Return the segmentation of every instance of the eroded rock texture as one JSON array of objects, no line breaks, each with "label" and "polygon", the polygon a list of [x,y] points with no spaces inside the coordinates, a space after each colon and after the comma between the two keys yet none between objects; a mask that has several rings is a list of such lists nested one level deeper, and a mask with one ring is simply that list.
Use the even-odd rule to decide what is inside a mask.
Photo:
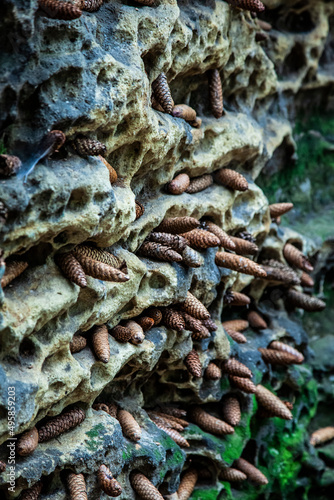
[{"label": "eroded rock texture", "polygon": [[[18,174],[0,180],[0,242],[4,259],[25,259],[30,266],[0,293],[1,306],[0,327],[0,440],[0,459],[6,461],[8,432],[7,412],[8,387],[15,387],[16,401],[15,436],[76,403],[86,411],[86,419],[79,427],[49,442],[39,444],[31,456],[17,457],[15,494],[8,491],[8,472],[0,474],[1,488],[10,499],[43,477],[42,498],[61,500],[66,498],[66,469],[85,474],[89,499],[108,498],[97,486],[96,471],[104,462],[122,485],[121,499],[137,499],[128,479],[132,470],[142,471],[165,496],[176,491],[185,462],[210,470],[209,476],[201,478],[192,498],[229,498],[236,494],[261,496],[254,486],[232,486],[219,480],[219,471],[242,455],[266,472],[269,482],[262,491],[275,491],[279,498],[317,487],[330,488],[333,456],[325,450],[319,459],[307,443],[310,419],[315,415],[318,398],[313,369],[324,376],[322,402],[328,405],[330,367],[312,363],[307,334],[284,300],[287,290],[279,284],[215,266],[216,247],[201,252],[205,262],[198,269],[142,257],[135,253],[148,235],[164,218],[186,216],[211,220],[233,236],[245,230],[252,234],[260,250],[254,258],[260,263],[272,258],[286,264],[282,248],[289,241],[313,258],[320,248],[309,233],[303,236],[291,229],[271,223],[266,195],[255,183],[263,168],[270,177],[295,157],[294,119],[302,113],[313,108],[331,109],[333,90],[333,2],[315,0],[293,2],[267,0],[261,19],[273,24],[266,41],[258,43],[255,35],[263,31],[257,18],[222,1],[156,1],[152,7],[129,1],[106,1],[97,12],[84,12],[80,18],[71,21],[49,18],[35,0],[2,1],[0,116],[4,152],[19,156],[23,164]],[[109,334],[110,362],[98,362],[91,345],[91,327],[107,323],[109,331],[121,321],[136,317],[150,306],[167,306],[184,301],[189,290],[206,306],[219,328],[207,339],[194,341],[189,331],[176,332],[160,324],[148,331],[142,344],[120,343]],[[182,435],[190,442],[190,448],[181,448],[149,419],[146,410],[159,403],[174,403],[188,410],[191,404],[203,404],[206,410],[219,417],[222,397],[231,391],[239,396],[243,419],[232,435],[216,437],[191,424]],[[253,383],[269,386],[284,399],[294,402],[294,420],[287,422],[257,417],[255,396],[230,387],[227,375],[216,381],[190,376],[183,361],[194,346],[205,369],[213,359],[219,364],[232,355],[253,370]],[[81,289],[64,276],[55,262],[55,255],[69,251],[83,243],[107,249],[127,263],[129,281],[120,284],[87,277],[87,287]],[[250,188],[244,192],[231,190],[215,183],[200,193],[175,196],[167,193],[164,186],[181,172],[193,177],[216,171],[225,166],[245,175]],[[239,345],[225,334],[221,321],[247,316],[247,309],[224,306],[224,293],[229,289],[247,292],[268,323],[267,330],[244,332],[249,342]],[[175,104],[189,104],[202,120],[201,128],[193,128],[184,120],[156,110],[151,105],[151,84],[162,71],[166,74]],[[257,349],[283,337],[304,353],[307,364],[288,368],[267,367]],[[116,402],[135,416],[143,431],[137,444],[123,437],[118,421],[108,413],[91,408],[94,402]],[[106,158],[118,173],[118,182],[110,184],[108,169],[97,156],[79,157],[71,142],[81,134],[106,144]],[[218,120],[212,116],[209,104],[208,71],[218,68],[222,80],[225,112]],[[67,140],[59,152],[36,162],[43,153],[40,142],[49,130],[62,130]],[[332,247],[322,249],[315,276],[331,273]],[[88,347],[72,355],[69,344],[77,331],[88,339]],[[135,199],[145,207],[143,216],[135,220]],[[291,472],[289,465],[295,461],[300,465]],[[315,351],[325,349],[317,342]]]}]

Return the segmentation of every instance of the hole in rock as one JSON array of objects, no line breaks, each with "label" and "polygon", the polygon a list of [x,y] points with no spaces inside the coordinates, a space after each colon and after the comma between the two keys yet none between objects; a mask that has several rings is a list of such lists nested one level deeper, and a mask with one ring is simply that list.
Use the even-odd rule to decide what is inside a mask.
[{"label": "hole in rock", "polygon": [[34,342],[30,339],[26,338],[22,340],[22,341],[19,348],[19,353],[22,358],[32,358],[35,354],[36,350]]},{"label": "hole in rock", "polygon": [[297,41],[289,54],[288,54],[280,68],[277,68],[278,75],[284,79],[293,78],[302,68],[306,67],[307,63],[305,52],[304,48],[302,44]]},{"label": "hole in rock", "polygon": [[77,211],[81,210],[89,201],[89,196],[87,192],[84,188],[78,188],[72,191],[67,207],[71,210],[76,211]]},{"label": "hole in rock", "polygon": [[149,282],[149,287],[155,289],[159,289],[163,288],[167,285],[167,281],[165,277],[163,275],[156,273],[155,273],[150,277]]}]

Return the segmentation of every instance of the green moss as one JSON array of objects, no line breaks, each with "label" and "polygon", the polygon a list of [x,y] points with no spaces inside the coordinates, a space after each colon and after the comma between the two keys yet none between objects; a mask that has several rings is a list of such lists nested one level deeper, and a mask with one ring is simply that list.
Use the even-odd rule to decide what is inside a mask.
[{"label": "green moss", "polygon": [[4,154],[8,151],[7,150],[2,139],[0,141],[0,154]]},{"label": "green moss", "polygon": [[101,434],[104,430],[104,426],[102,424],[98,424],[91,429],[91,430],[86,432],[86,435],[90,438],[89,440],[85,440],[87,448],[91,451],[96,451],[102,440],[103,442],[103,436],[101,436]]},{"label": "green moss", "polygon": [[193,493],[190,498],[190,500],[216,500],[218,497],[220,490],[216,488],[212,488],[210,489],[195,489]]}]

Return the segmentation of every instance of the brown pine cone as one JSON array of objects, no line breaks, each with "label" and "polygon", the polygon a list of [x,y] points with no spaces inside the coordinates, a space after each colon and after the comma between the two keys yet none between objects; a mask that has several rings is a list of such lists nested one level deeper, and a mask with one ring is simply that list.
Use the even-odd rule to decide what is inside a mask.
[{"label": "brown pine cone", "polygon": [[139,441],[141,437],[141,429],[139,425],[133,416],[127,410],[118,409],[117,414],[117,418],[121,426],[122,430],[124,436],[131,440],[135,442]]},{"label": "brown pine cone", "polygon": [[84,421],[85,417],[85,412],[81,408],[75,407],[55,417],[53,417],[38,429],[39,443],[47,441],[56,437],[69,430],[74,428],[79,425]]},{"label": "brown pine cone", "polygon": [[30,429],[22,434],[20,438],[18,439],[16,447],[17,453],[21,456],[26,456],[30,454],[37,448],[39,439],[39,435],[36,427],[32,427],[34,428]]},{"label": "brown pine cone", "polygon": [[241,344],[246,343],[247,343],[247,338],[241,333],[225,327],[226,328],[224,328],[227,334],[236,342]]},{"label": "brown pine cone", "polygon": [[188,187],[185,192],[189,194],[192,194],[200,192],[204,190],[213,184],[213,178],[211,174],[204,174],[204,175],[190,179],[190,183]]},{"label": "brown pine cone", "polygon": [[260,42],[267,40],[268,40],[269,36],[268,33],[261,31],[257,31],[255,34],[255,41],[259,43]]},{"label": "brown pine cone", "polygon": [[267,478],[263,475],[261,471],[244,459],[240,458],[234,461],[234,467],[241,471],[242,472],[247,476],[247,478],[258,484],[263,485],[269,484]]},{"label": "brown pine cone", "polygon": [[175,117],[181,118],[185,120],[186,121],[191,122],[196,120],[196,112],[194,109],[187,105],[183,104],[173,106],[172,115]]},{"label": "brown pine cone", "polygon": [[152,87],[155,99],[156,99],[166,113],[172,114],[173,107],[174,105],[169,86],[167,80],[165,73],[161,73],[152,84]]},{"label": "brown pine cone", "polygon": [[233,426],[235,426],[239,424],[241,419],[241,410],[239,402],[237,398],[233,396],[228,396],[223,400],[222,411],[222,415],[224,420],[229,424]]},{"label": "brown pine cone", "polygon": [[241,238],[236,238],[238,237],[230,236],[231,239],[235,245],[235,251],[237,254],[248,255],[256,255],[259,250],[258,246],[254,243]]},{"label": "brown pine cone", "polygon": [[181,331],[185,329],[185,322],[183,317],[180,311],[178,311],[175,309],[170,307],[166,307],[161,309],[162,315],[162,321],[165,325],[166,327],[177,331]]},{"label": "brown pine cone", "polygon": [[312,288],[314,285],[314,281],[311,276],[306,273],[303,271],[300,277],[300,283],[302,287]]},{"label": "brown pine cone", "polygon": [[92,408],[97,411],[103,411],[109,414],[109,408],[107,404],[103,403],[97,403],[93,405]]},{"label": "brown pine cone", "polygon": [[212,362],[210,362],[206,369],[204,373],[205,378],[209,380],[219,380],[222,376],[222,372],[220,368],[214,363]]},{"label": "brown pine cone", "polygon": [[313,432],[310,438],[310,443],[313,447],[314,446],[322,445],[331,440],[334,438],[334,426],[329,426],[331,427],[327,427],[319,429]]},{"label": "brown pine cone", "polygon": [[21,493],[20,500],[37,500],[40,498],[40,494],[42,490],[43,485],[41,481],[39,481],[36,483],[31,487],[25,490]]},{"label": "brown pine cone", "polygon": [[95,326],[92,333],[92,342],[93,350],[97,358],[104,363],[108,363],[110,356],[110,352],[109,339],[108,330],[105,324],[99,326]]},{"label": "brown pine cone", "polygon": [[185,328],[183,328],[192,332],[201,334],[204,336],[201,338],[206,338],[210,336],[210,332],[204,327],[201,321],[195,318],[189,314],[183,311],[180,311],[185,323]]},{"label": "brown pine cone", "polygon": [[261,315],[255,311],[250,311],[247,316],[248,321],[251,327],[255,329],[264,329],[268,328],[267,324]]},{"label": "brown pine cone", "polygon": [[[162,406],[161,409],[162,412],[168,415],[175,417],[179,419],[182,419],[182,417],[186,417],[187,413],[187,411],[180,408],[169,406]],[[180,424],[186,426],[187,426],[188,422],[184,421],[183,420],[184,424]]]},{"label": "brown pine cone", "polygon": [[192,294],[188,291],[186,300],[181,304],[181,308],[196,319],[206,319],[210,318],[210,314],[203,304]]},{"label": "brown pine cone", "polygon": [[242,239],[251,243],[255,244],[256,242],[256,238],[249,232],[245,230],[241,231],[240,231],[234,236],[240,239]]},{"label": "brown pine cone", "polygon": [[202,119],[198,117],[196,117],[196,120],[191,121],[187,122],[193,127],[196,128],[200,128],[202,124]]},{"label": "brown pine cone", "polygon": [[217,330],[218,328],[218,327],[214,321],[210,318],[208,318],[206,319],[201,321],[204,327],[208,329],[210,331],[208,332],[213,332]]},{"label": "brown pine cone", "polygon": [[251,378],[252,376],[252,372],[247,366],[233,358],[229,358],[229,359],[223,362],[222,365],[222,372],[227,374],[230,375],[234,375],[238,377],[242,377]]},{"label": "brown pine cone", "polygon": [[117,418],[117,415],[118,407],[116,403],[108,403],[107,405],[109,410],[109,414],[114,418]]},{"label": "brown pine cone", "polygon": [[139,219],[144,213],[145,211],[145,209],[143,205],[137,201],[135,201],[135,214],[136,212],[135,220]]},{"label": "brown pine cone", "polygon": [[235,319],[237,320],[232,320],[223,322],[222,325],[225,328],[223,329],[228,329],[233,330],[237,332],[243,331],[249,327],[249,325],[248,321],[240,319]]},{"label": "brown pine cone", "polygon": [[170,194],[179,195],[186,191],[190,184],[190,179],[188,175],[184,173],[178,175],[171,181],[166,185],[166,189]]},{"label": "brown pine cone", "polygon": [[117,341],[125,343],[125,342],[129,342],[132,336],[132,331],[128,328],[126,328],[120,325],[116,325],[111,331],[111,334]]},{"label": "brown pine cone", "polygon": [[59,150],[64,144],[66,140],[66,136],[65,135],[62,131],[58,130],[53,130],[49,132],[43,137],[43,138],[41,142],[41,149],[43,149],[47,150],[45,154],[45,156],[49,156],[53,154],[53,153],[57,153]]},{"label": "brown pine cone", "polygon": [[268,260],[270,261],[265,261],[261,266],[265,271],[268,275],[264,278],[269,281],[276,281],[281,282],[286,284],[297,285],[300,283],[300,279],[296,273],[290,267],[283,264],[273,259]]},{"label": "brown pine cone", "polygon": [[[267,409],[261,406],[260,405],[257,412],[257,416],[258,416],[262,418],[268,418],[275,417],[276,415]],[[282,399],[282,402],[291,412],[293,408],[293,403],[292,403],[288,401],[283,401]]]},{"label": "brown pine cone", "polygon": [[264,12],[265,8],[264,4],[259,0],[228,0],[230,4],[241,9],[246,10],[257,13]]},{"label": "brown pine cone", "polygon": [[220,242],[219,238],[212,233],[208,231],[201,229],[195,229],[180,235],[188,241],[188,245],[196,249],[206,249],[212,247],[219,246]]},{"label": "brown pine cone", "polygon": [[17,173],[21,167],[22,163],[20,159],[16,156],[5,154],[0,154],[0,176],[3,177],[8,177],[13,175]]},{"label": "brown pine cone", "polygon": [[[269,205],[270,218],[275,219],[281,216],[288,212],[294,207],[293,203],[277,203]],[[258,20],[258,24],[262,23],[269,24],[262,21]]]},{"label": "brown pine cone", "polygon": [[244,191],[248,190],[248,183],[245,177],[239,173],[233,170],[225,168],[223,168],[214,173],[214,179],[217,183],[234,190],[240,191]]},{"label": "brown pine cone", "polygon": [[164,110],[156,99],[153,93],[151,96],[151,104],[152,108],[160,112],[164,113]]},{"label": "brown pine cone", "polygon": [[155,486],[149,480],[146,476],[138,472],[132,472],[130,475],[130,482],[132,487],[138,495],[141,500],[164,500],[163,497]]},{"label": "brown pine cone", "polygon": [[286,420],[290,420],[294,417],[285,404],[272,392],[261,385],[256,385],[256,391],[255,395],[257,400],[260,405],[276,416]]},{"label": "brown pine cone", "polygon": [[198,479],[198,473],[196,469],[192,468],[189,468],[183,475],[181,479],[179,487],[177,491],[178,500],[188,500],[190,497],[194,489]]},{"label": "brown pine cone", "polygon": [[[157,414],[169,420],[169,422],[178,427],[172,427],[177,430],[182,430],[189,425],[189,422],[188,422],[179,416],[172,415],[164,412],[169,409],[168,407],[164,407],[161,412],[154,412]],[[182,416],[185,416],[184,413],[187,413],[182,410],[178,409],[171,408],[174,412],[175,410],[178,415],[180,411]],[[181,425],[182,429],[179,428]]]},{"label": "brown pine cone", "polygon": [[168,233],[158,232],[152,232],[147,238],[148,241],[152,241],[164,245],[173,249],[179,252],[181,252],[186,248],[187,244],[187,240],[181,236]]},{"label": "brown pine cone", "polygon": [[78,154],[83,157],[91,155],[92,156],[100,156],[98,155],[104,156],[106,153],[106,145],[97,140],[93,140],[85,137],[79,137],[74,140],[73,145]]},{"label": "brown pine cone", "polygon": [[[269,23],[265,21],[258,19],[257,18],[257,23],[260,28],[265,31],[271,31],[272,29],[272,25]],[[294,207],[292,203],[280,203],[275,205],[292,205],[292,207],[287,210],[287,211]],[[272,206],[274,205],[269,205],[269,209]]]},{"label": "brown pine cone", "polygon": [[216,265],[236,271],[245,274],[251,275],[255,277],[262,278],[266,277],[266,272],[257,264],[248,258],[225,252],[220,251],[216,253],[215,261]]},{"label": "brown pine cone", "polygon": [[1,460],[0,461],[0,473],[4,472],[6,469],[6,463]]},{"label": "brown pine cone", "polygon": [[81,474],[69,473],[67,477],[67,483],[70,494],[70,499],[73,500],[88,500],[85,479],[83,474]]},{"label": "brown pine cone", "polygon": [[270,349],[274,349],[279,351],[283,351],[289,353],[294,356],[298,360],[297,363],[301,363],[304,361],[304,357],[298,350],[294,348],[289,345],[279,341],[272,341],[269,346]]},{"label": "brown pine cone", "polygon": [[9,261],[5,263],[6,266],[4,275],[1,279],[1,287],[4,288],[16,278],[22,274],[28,266],[28,263],[22,260],[12,260],[14,261]]},{"label": "brown pine cone", "polygon": [[312,272],[314,269],[312,265],[308,259],[303,253],[290,243],[286,243],[283,249],[283,254],[288,263],[306,272]]},{"label": "brown pine cone", "polygon": [[124,325],[129,331],[130,329],[131,335],[130,340],[129,340],[132,344],[137,345],[143,342],[145,338],[145,336],[142,327],[136,322],[132,320],[128,320]]},{"label": "brown pine cone", "polygon": [[51,18],[56,19],[67,20],[71,20],[79,18],[82,14],[81,9],[74,5],[69,2],[56,0],[38,0],[38,4],[41,9]]},{"label": "brown pine cone", "polygon": [[247,478],[246,474],[245,474],[239,470],[234,468],[226,468],[228,467],[221,469],[220,473],[219,474],[219,479],[223,481],[234,482],[240,482],[246,480]]},{"label": "brown pine cone", "polygon": [[297,308],[300,308],[306,311],[312,312],[321,311],[326,308],[326,303],[319,299],[302,293],[292,289],[287,290],[286,298],[287,304]]},{"label": "brown pine cone", "polygon": [[222,84],[219,72],[216,68],[208,72],[209,91],[210,105],[212,112],[213,116],[218,119],[222,116],[223,112],[223,101]]},{"label": "brown pine cone", "polygon": [[177,217],[164,219],[155,229],[154,232],[165,232],[173,234],[177,234],[187,232],[198,227],[200,223],[198,220],[192,217],[184,216],[186,217]]},{"label": "brown pine cone", "polygon": [[105,465],[101,465],[98,470],[97,475],[99,485],[102,490],[106,495],[111,497],[115,497],[119,496],[122,492],[122,488],[118,481],[114,478],[109,468]]},{"label": "brown pine cone", "polygon": [[184,363],[189,373],[193,376],[199,379],[202,375],[202,365],[197,352],[193,349],[189,353],[184,359]]},{"label": "brown pine cone", "polygon": [[220,246],[230,250],[235,250],[236,246],[235,244],[229,235],[222,229],[217,225],[209,221],[205,221],[203,224],[203,228],[212,233],[218,237],[220,241]]},{"label": "brown pine cone", "polygon": [[149,331],[154,325],[155,324],[153,319],[147,316],[142,316],[138,318],[137,317],[136,321],[141,327],[142,328],[144,332]]},{"label": "brown pine cone", "polygon": [[190,447],[190,445],[188,441],[176,430],[168,427],[159,422],[159,419],[155,421],[156,426],[162,430],[172,438],[175,442],[177,444],[181,447]]},{"label": "brown pine cone", "polygon": [[152,421],[157,422],[164,426],[164,427],[174,429],[180,432],[184,430],[183,426],[177,422],[170,420],[168,415],[158,412],[153,412],[148,412],[148,414]]},{"label": "brown pine cone", "polygon": [[81,256],[90,258],[94,260],[108,265],[116,269],[123,269],[126,265],[125,261],[120,259],[109,252],[100,248],[96,248],[83,245],[79,245],[72,250],[73,255],[80,261]]},{"label": "brown pine cone", "polygon": [[293,364],[300,364],[300,358],[295,356],[288,352],[280,350],[271,349],[259,348],[259,352],[260,352],[263,359],[266,363],[277,365],[284,365],[282,366]]},{"label": "brown pine cone", "polygon": [[189,267],[196,268],[201,267],[199,266],[203,265],[204,261],[203,257],[195,250],[188,246],[186,246],[182,253],[183,264],[184,264]]},{"label": "brown pine cone", "polygon": [[71,252],[67,253],[56,255],[55,259],[58,266],[59,266],[66,278],[80,287],[83,288],[87,286],[87,282],[85,273],[81,265]]},{"label": "brown pine cone", "polygon": [[250,298],[246,295],[242,293],[237,292],[230,290],[228,290],[225,295],[224,298],[224,302],[229,305],[236,306],[248,306],[251,302]]},{"label": "brown pine cone", "polygon": [[242,391],[248,393],[252,394],[256,392],[256,387],[252,381],[248,378],[236,376],[234,375],[230,375],[229,378],[231,384]]},{"label": "brown pine cone", "polygon": [[205,411],[199,406],[197,406],[190,410],[190,417],[194,423],[200,427],[203,430],[212,434],[219,435],[231,434],[234,433],[234,428],[225,422],[211,415]]},{"label": "brown pine cone", "polygon": [[102,5],[104,1],[105,0],[80,0],[81,4],[81,9],[88,12],[94,12],[98,10]]},{"label": "brown pine cone", "polygon": [[87,344],[87,342],[86,338],[78,334],[74,335],[71,342],[70,343],[70,352],[73,354],[79,352],[85,348]]},{"label": "brown pine cone", "polygon": [[140,247],[137,254],[144,257],[155,258],[162,261],[171,262],[182,262],[182,256],[170,247],[162,245],[158,243],[148,241],[143,243]]},{"label": "brown pine cone", "polygon": [[156,307],[149,307],[145,312],[145,314],[154,320],[154,322],[155,326],[159,324],[162,320],[162,313],[160,309]]},{"label": "brown pine cone", "polygon": [[109,265],[95,260],[89,257],[76,255],[79,261],[86,274],[94,278],[105,281],[117,282],[122,283],[130,280],[130,278],[128,274],[123,273],[120,269],[117,269]]}]

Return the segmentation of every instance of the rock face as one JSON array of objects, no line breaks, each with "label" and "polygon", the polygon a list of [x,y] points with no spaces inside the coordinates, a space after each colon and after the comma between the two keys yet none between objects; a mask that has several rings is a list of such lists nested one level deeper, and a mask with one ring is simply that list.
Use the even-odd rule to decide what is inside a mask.
[{"label": "rock face", "polygon": [[[292,134],[295,116],[314,105],[330,110],[334,83],[333,60],[333,3],[324,1],[292,2],[267,0],[261,19],[273,24],[267,40],[260,44],[256,40],[264,25],[255,17],[222,1],[196,2],[161,0],[148,7],[134,2],[104,2],[100,9],[73,20],[56,20],[39,8],[37,0],[5,0],[0,7],[3,29],[1,34],[0,126],[3,152],[19,156],[23,164],[17,175],[0,179],[0,244],[7,266],[13,258],[28,261],[28,268],[0,292],[0,460],[8,461],[7,441],[75,404],[86,410],[86,419],[80,426],[49,442],[41,443],[31,455],[16,458],[16,492],[10,492],[8,471],[0,474],[0,489],[11,499],[43,477],[42,498],[61,500],[66,498],[66,470],[85,474],[89,499],[108,498],[98,487],[96,473],[102,463],[108,466],[123,488],[121,499],[136,499],[129,477],[135,469],[146,475],[164,496],[175,494],[186,459],[210,472],[211,480],[200,478],[198,485],[210,499],[233,496],[226,483],[219,481],[219,469],[231,465],[241,454],[268,474],[268,490],[294,495],[297,475],[301,474],[300,488],[330,487],[330,459],[325,460],[326,450],[313,467],[312,484],[305,482],[304,465],[289,471],[293,458],[283,448],[295,447],[300,454],[310,420],[315,415],[318,395],[306,332],[284,301],[286,288],[276,281],[259,279],[214,265],[217,247],[200,251],[204,263],[198,268],[141,257],[137,251],[146,238],[165,218],[189,216],[202,221],[209,219],[233,236],[248,230],[260,248],[255,261],[274,259],[284,263],[283,246],[289,241],[313,258],[320,244],[270,221],[267,198],[255,182],[263,169],[267,176],[278,173],[295,154],[295,142]],[[163,307],[183,303],[189,290],[207,307],[218,328],[208,339],[194,340],[189,330],[178,332],[160,324],[148,331],[142,344],[121,343],[109,334],[110,360],[103,364],[92,351],[91,327],[106,324],[110,332],[119,323],[138,316],[150,306]],[[203,404],[206,411],[218,417],[223,396],[232,391],[239,399],[243,418],[233,434],[221,438],[207,433],[192,423],[182,434],[191,445],[182,449],[150,420],[146,410],[163,403],[175,404],[187,409],[193,404]],[[295,400],[294,421],[284,423],[258,417],[256,397],[231,387],[226,376],[219,380],[191,377],[183,360],[195,347],[204,371],[212,359],[219,364],[232,355],[253,370],[253,383],[269,386],[283,399]],[[81,289],[63,275],[54,256],[71,251],[81,243],[105,249],[126,262],[130,280],[120,284],[87,276],[87,286]],[[247,316],[247,308],[223,307],[226,290],[246,291],[252,300],[251,306],[264,315],[270,327],[257,333],[246,329],[247,344],[238,344],[225,334],[221,321]],[[237,171],[248,180],[248,191],[231,190],[215,182],[200,193],[175,195],[167,193],[164,186],[181,172],[192,178],[217,171],[224,166]],[[202,121],[200,128],[151,107],[152,83],[162,71],[166,74],[175,104],[188,104]],[[291,342],[306,355],[307,365],[269,369],[257,348],[265,348],[275,339]],[[138,444],[126,439],[116,418],[91,406],[95,403],[113,401],[132,413],[143,430]],[[106,144],[105,158],[115,168],[119,179],[111,185],[108,169],[98,156],[79,157],[72,143],[80,134]],[[218,120],[212,116],[209,101],[208,72],[218,68],[222,82],[225,112]],[[47,154],[43,139],[51,129],[65,132],[67,141],[58,153]],[[7,417],[9,389],[15,387],[15,422],[12,434]],[[88,344],[81,352],[71,353],[69,344],[76,332],[87,338]],[[316,276],[327,274],[333,249],[324,248]],[[330,371],[330,362],[315,361],[314,369],[321,373]],[[324,345],[315,339],[311,347],[325,359]],[[328,401],[330,383],[324,375],[322,401]],[[254,495],[253,485],[239,488],[243,495]],[[136,201],[144,205],[144,214],[136,219]],[[283,469],[278,465],[280,452],[285,453]],[[0,278],[6,268],[1,264]]]}]

